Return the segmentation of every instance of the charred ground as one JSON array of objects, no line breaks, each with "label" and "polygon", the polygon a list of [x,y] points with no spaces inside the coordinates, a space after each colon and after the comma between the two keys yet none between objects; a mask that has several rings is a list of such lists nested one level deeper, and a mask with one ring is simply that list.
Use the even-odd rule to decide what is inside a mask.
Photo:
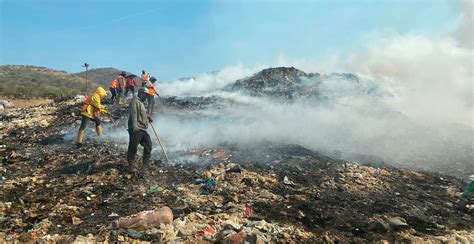
[{"label": "charred ground", "polygon": [[[25,109],[10,109],[2,112],[0,136],[2,142],[0,153],[2,160],[0,193],[1,205],[0,228],[3,238],[26,241],[35,238],[70,241],[77,240],[120,241],[131,239],[162,241],[174,240],[243,241],[292,241],[323,242],[335,241],[360,242],[384,240],[395,241],[432,240],[441,242],[451,239],[473,241],[473,211],[459,206],[459,188],[462,184],[461,180],[447,175],[382,166],[371,166],[335,159],[297,145],[264,145],[258,150],[226,144],[216,148],[200,148],[179,153],[196,158],[193,162],[175,162],[168,164],[155,160],[153,165],[138,176],[120,164],[125,160],[124,142],[109,140],[99,144],[90,135],[84,147],[78,148],[66,135],[77,128],[79,103],[75,100]],[[175,215],[175,224],[146,231],[133,232],[117,228],[113,222],[120,216],[125,216],[164,205],[171,207]],[[199,195],[199,185],[194,184],[204,170],[210,170],[217,179],[217,191],[210,195]],[[159,111],[193,108],[203,103],[163,97]],[[115,121],[125,121],[126,106],[115,107]],[[405,218],[407,225],[388,225],[386,220],[395,217]],[[244,217],[246,205],[250,205],[254,212],[254,217]],[[161,191],[150,191],[150,187],[160,187]]]}]

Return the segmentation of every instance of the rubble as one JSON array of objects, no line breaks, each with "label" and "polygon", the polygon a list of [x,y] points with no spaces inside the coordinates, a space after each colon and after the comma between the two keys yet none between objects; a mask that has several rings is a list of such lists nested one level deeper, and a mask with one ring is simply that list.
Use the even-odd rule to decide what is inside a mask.
[{"label": "rubble", "polygon": [[166,206],[155,210],[144,211],[126,218],[121,218],[117,221],[117,225],[119,228],[132,229],[147,229],[147,228],[160,226],[162,224],[168,224],[172,223],[173,219],[173,214],[170,208]]},{"label": "rubble", "polygon": [[[472,204],[471,200],[461,201],[462,180],[447,175],[382,166],[370,166],[331,158],[297,145],[269,145],[257,154],[227,145],[216,148],[204,148],[182,153],[200,158],[196,163],[182,163],[164,164],[156,159],[143,177],[138,177],[122,164],[126,161],[124,150],[108,139],[100,145],[91,138],[80,148],[76,148],[72,139],[67,136],[78,127],[78,105],[73,100],[26,109],[13,109],[5,114],[0,131],[1,146],[0,187],[0,236],[2,240],[73,242],[77,243],[150,241],[155,242],[235,242],[239,243],[286,242],[375,242],[380,241],[399,242],[474,241],[474,229],[473,210],[459,205],[461,203]],[[146,211],[168,205],[166,220],[148,221]],[[201,194],[201,180],[215,179],[214,189],[206,195]],[[126,117],[126,106],[114,109],[114,120],[123,122]],[[137,220],[127,217],[138,213],[139,220],[123,226],[123,220]]]},{"label": "rubble", "polygon": [[2,109],[11,108],[15,106],[13,103],[13,102],[6,100],[0,100],[0,110]]}]

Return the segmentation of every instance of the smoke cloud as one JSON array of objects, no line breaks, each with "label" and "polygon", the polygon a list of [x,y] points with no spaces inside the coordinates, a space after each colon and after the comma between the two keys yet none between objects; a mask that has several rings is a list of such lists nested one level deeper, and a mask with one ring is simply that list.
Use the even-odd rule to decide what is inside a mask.
[{"label": "smoke cloud", "polygon": [[474,37],[473,33],[474,27],[474,1],[470,0],[460,0],[457,5],[461,13],[461,21],[460,25],[458,29],[455,33],[455,37],[460,45],[467,48],[474,48]]},{"label": "smoke cloud", "polygon": [[[357,82],[337,76],[328,76],[321,81],[308,80],[308,85],[318,84],[320,94],[325,100],[306,98],[298,99],[289,103],[270,97],[256,97],[240,92],[209,91],[199,94],[205,97],[221,98],[227,101],[227,106],[211,106],[198,111],[198,116],[191,117],[186,114],[159,114],[156,119],[163,137],[171,151],[188,151],[194,148],[214,148],[226,143],[235,144],[244,148],[275,144],[297,144],[311,149],[325,152],[330,154],[336,150],[342,153],[342,157],[349,160],[358,160],[365,155],[375,156],[390,164],[422,168],[447,168],[454,162],[467,166],[472,160],[471,144],[474,138],[472,128],[461,125],[444,124],[441,126],[439,120],[428,123],[420,121],[417,117],[398,110],[404,97],[402,84],[392,80],[374,78],[370,76],[359,75]],[[431,107],[426,111],[418,111],[428,113],[437,108]],[[442,99],[450,99],[445,95]]]},{"label": "smoke cloud", "polygon": [[[316,63],[305,60],[290,60],[282,54],[273,66],[293,66],[307,72],[327,73],[340,72],[357,74],[358,80],[354,81],[340,76],[325,75],[321,80],[307,79],[305,86],[318,85],[319,98],[304,98],[288,102],[265,96],[257,97],[241,92],[231,92],[221,90],[239,79],[250,76],[268,65],[250,68],[240,65],[227,67],[217,72],[209,73],[157,85],[161,96],[196,97],[205,97],[224,100],[225,104],[212,105],[189,112],[158,112],[155,122],[163,141],[171,153],[196,148],[209,148],[218,147],[224,143],[230,143],[245,147],[252,147],[264,144],[298,144],[308,148],[329,153],[339,151],[341,157],[350,160],[359,160],[365,155],[375,156],[390,164],[429,169],[449,169],[451,173],[472,174],[474,126],[473,82],[474,78],[473,50],[469,43],[473,29],[464,27],[472,24],[472,12],[465,11],[458,32],[435,38],[419,35],[396,35],[375,37],[364,49],[347,53],[340,56],[333,56]],[[122,135],[115,135],[118,139],[126,135],[125,131]],[[472,3],[462,2],[467,6],[472,7]]]},{"label": "smoke cloud", "polygon": [[[162,95],[171,96],[198,96],[210,92],[219,90],[238,79],[240,79],[249,76],[258,71],[259,66],[252,69],[244,68],[241,64],[236,66],[230,66],[226,67],[219,71],[199,75],[195,77],[185,78],[178,80],[160,84],[160,91]],[[259,67],[261,68],[264,66]]]},{"label": "smoke cloud", "polygon": [[365,49],[350,52],[340,56],[332,56],[320,62],[312,63],[305,60],[289,60],[283,53],[273,66],[293,66],[307,72],[330,73],[334,72],[355,73],[359,76],[359,83],[329,75],[318,84],[319,93],[327,100],[302,99],[288,103],[266,97],[255,97],[239,92],[221,92],[222,88],[240,79],[251,75],[263,68],[228,67],[217,73],[200,75],[194,78],[171,82],[160,87],[163,95],[218,97],[227,100],[231,105],[224,107],[210,107],[199,111],[201,117],[194,117],[190,120],[180,116],[164,114],[157,117],[164,138],[172,149],[179,150],[201,147],[214,147],[226,142],[234,143],[244,147],[266,143],[298,144],[312,149],[330,152],[338,149],[346,159],[356,159],[361,155],[371,155],[382,158],[387,163],[425,168],[443,168],[464,169],[459,165],[470,165],[474,159],[472,148],[474,121],[473,86],[474,74],[472,39],[472,2],[465,1],[461,3],[465,10],[458,32],[436,38],[413,34],[382,36],[375,36]]}]

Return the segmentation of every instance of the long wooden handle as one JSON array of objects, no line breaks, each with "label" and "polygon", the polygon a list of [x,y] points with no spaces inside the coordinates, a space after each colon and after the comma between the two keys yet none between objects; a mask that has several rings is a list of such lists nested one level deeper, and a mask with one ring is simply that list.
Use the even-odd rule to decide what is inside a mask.
[{"label": "long wooden handle", "polygon": [[111,116],[108,112],[107,114],[109,117],[111,121],[115,127],[118,127],[114,120],[113,119],[112,114]]},{"label": "long wooden handle", "polygon": [[170,161],[165,150],[161,141],[156,130],[155,129],[152,123],[150,123],[151,126],[153,130],[159,144],[168,162]]}]

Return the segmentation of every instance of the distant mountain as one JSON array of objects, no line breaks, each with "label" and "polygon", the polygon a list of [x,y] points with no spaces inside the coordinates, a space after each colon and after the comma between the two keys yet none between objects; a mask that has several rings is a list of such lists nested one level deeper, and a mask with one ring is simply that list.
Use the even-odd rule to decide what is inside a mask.
[{"label": "distant mountain", "polygon": [[[85,79],[68,73],[64,71],[55,70],[43,67],[30,66],[26,65],[5,65],[0,67],[0,95],[5,96],[21,98],[31,98],[46,97],[55,99],[64,98],[77,95],[78,94],[84,94],[85,90]],[[89,84],[89,91],[95,90],[98,85],[93,82]]]},{"label": "distant mountain", "polygon": [[[108,88],[112,80],[113,80],[123,71],[113,68],[109,67],[111,68],[99,68],[88,70],[87,75],[88,80],[92,81],[92,82],[96,83],[105,88]],[[85,79],[85,75],[86,73],[85,71],[83,72],[73,74],[77,76],[78,76]],[[132,74],[132,73],[125,71],[126,74]]]}]

